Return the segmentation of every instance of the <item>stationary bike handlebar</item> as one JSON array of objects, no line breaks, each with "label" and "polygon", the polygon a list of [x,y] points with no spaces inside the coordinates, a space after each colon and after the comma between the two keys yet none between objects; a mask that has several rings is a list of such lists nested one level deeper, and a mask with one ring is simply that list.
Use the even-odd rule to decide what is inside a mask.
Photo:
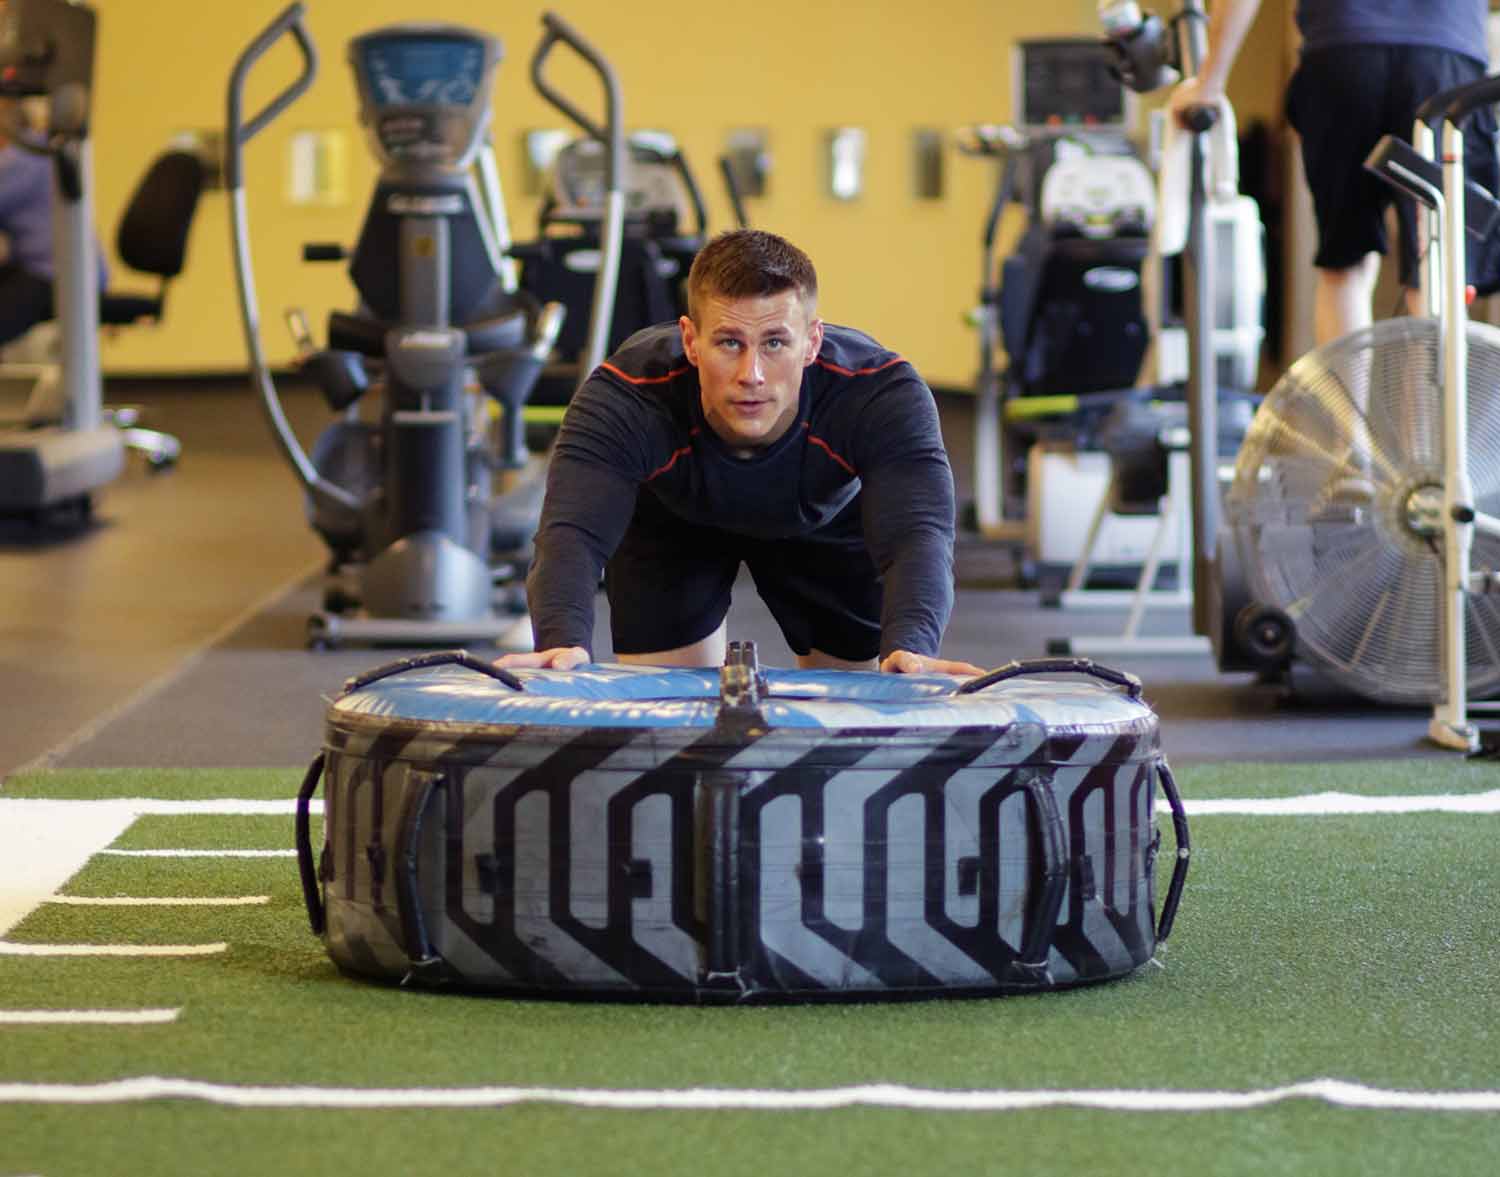
[{"label": "stationary bike handlebar", "polygon": [[1470,113],[1480,107],[1500,102],[1500,73],[1440,92],[1426,100],[1417,108],[1416,118],[1424,122],[1431,123],[1441,117],[1452,123],[1457,123]]},{"label": "stationary bike handlebar", "polygon": [[987,303],[998,292],[992,285],[993,255],[1002,216],[1015,191],[1017,166],[1015,157],[1029,148],[1032,139],[1026,133],[1009,124],[975,124],[960,129],[956,136],[956,145],[961,154],[995,159],[1002,164],[1001,177],[985,221],[982,237],[984,246],[982,296]]},{"label": "stationary bike handlebar", "polygon": [[[305,5],[297,0],[278,15],[269,26],[251,42],[237,60],[231,76],[227,102],[227,122],[225,172],[226,188],[234,189],[242,186],[242,146],[277,117],[310,87],[318,71],[318,54],[304,23]],[[302,69],[298,78],[247,122],[242,118],[244,84],[252,66],[289,32],[294,37],[302,56]]]},{"label": "stationary bike handlebar", "polygon": [[1219,120],[1219,111],[1217,105],[1210,103],[1190,105],[1184,110],[1181,121],[1188,130],[1200,134],[1211,130]]},{"label": "stationary bike handlebar", "polygon": [[963,127],[956,133],[955,142],[960,154],[993,157],[1004,159],[1027,148],[1031,140],[1029,135],[1010,124],[981,123]]}]

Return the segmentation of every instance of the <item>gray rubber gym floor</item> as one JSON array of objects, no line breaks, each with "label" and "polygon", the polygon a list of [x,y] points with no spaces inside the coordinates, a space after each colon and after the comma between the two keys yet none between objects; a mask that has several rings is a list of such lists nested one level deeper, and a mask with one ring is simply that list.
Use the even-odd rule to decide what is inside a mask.
[{"label": "gray rubber gym floor", "polygon": [[[133,458],[124,477],[101,496],[94,526],[72,534],[45,535],[20,522],[0,523],[0,777],[26,767],[302,766],[319,748],[323,702],[349,676],[403,653],[359,648],[317,653],[304,648],[305,618],[316,605],[323,548],[304,522],[300,495],[274,448],[247,385],[231,382],[154,385],[113,382],[108,399],[142,402],[152,425],[179,434],[185,448],[178,468],[158,475]],[[1239,760],[1303,761],[1451,756],[1424,745],[1425,712],[1380,708],[1309,685],[1292,698],[1240,676],[1219,676],[1207,656],[1107,660],[1139,675],[1162,718],[1165,749],[1175,762]],[[1003,587],[1011,570],[1004,552],[965,538],[958,556],[959,591],[945,651],[988,667],[1044,653],[1046,638],[1118,631],[1124,614],[1060,612],[1041,608],[1036,593]],[[765,664],[790,665],[790,653],[747,581],[731,612],[730,637],[756,640]],[[943,398],[944,423],[962,494],[967,481],[968,413],[963,401]],[[289,408],[305,437],[326,417],[311,393],[289,396]],[[1153,622],[1165,632],[1188,633],[1186,613]],[[597,656],[608,657],[607,615],[601,600]]]}]

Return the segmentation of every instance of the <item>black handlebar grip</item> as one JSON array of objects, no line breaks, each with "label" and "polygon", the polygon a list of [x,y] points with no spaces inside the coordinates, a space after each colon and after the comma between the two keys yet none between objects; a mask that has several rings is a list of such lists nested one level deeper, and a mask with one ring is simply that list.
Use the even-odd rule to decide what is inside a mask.
[{"label": "black handlebar grip", "polygon": [[1190,131],[1200,134],[1209,130],[1218,122],[1219,116],[1218,106],[1210,104],[1189,106],[1182,112],[1181,119],[1183,123]]},{"label": "black handlebar grip", "polygon": [[1440,116],[1456,124],[1474,110],[1482,106],[1500,102],[1500,73],[1439,92],[1425,100],[1417,109],[1415,118],[1430,123]]}]

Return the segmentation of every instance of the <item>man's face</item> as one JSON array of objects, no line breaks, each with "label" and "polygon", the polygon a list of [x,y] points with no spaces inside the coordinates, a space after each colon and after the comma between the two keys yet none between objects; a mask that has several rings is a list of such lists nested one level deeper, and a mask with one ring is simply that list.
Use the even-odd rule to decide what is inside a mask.
[{"label": "man's face", "polygon": [[709,295],[698,308],[697,322],[686,316],[679,320],[687,359],[698,369],[703,413],[708,424],[723,441],[738,449],[753,450],[772,444],[790,428],[798,413],[802,370],[816,358],[822,341],[823,325],[796,290],[787,290],[775,295],[733,299]]}]

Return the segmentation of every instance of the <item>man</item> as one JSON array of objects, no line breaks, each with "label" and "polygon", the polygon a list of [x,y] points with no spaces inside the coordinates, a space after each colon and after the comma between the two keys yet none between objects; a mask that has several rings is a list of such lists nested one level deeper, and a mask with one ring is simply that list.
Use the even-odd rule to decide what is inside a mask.
[{"label": "man", "polygon": [[[1314,334],[1318,346],[1369,324],[1380,255],[1388,251],[1384,215],[1396,190],[1363,168],[1364,159],[1384,133],[1410,139],[1417,105],[1434,94],[1483,77],[1487,60],[1488,0],[1298,0],[1296,19],[1304,40],[1300,63],[1287,89],[1287,117],[1299,135],[1318,228]],[[1260,0],[1217,0],[1211,11],[1208,49],[1198,75],[1175,88],[1169,106],[1179,116],[1190,106],[1219,100],[1240,48],[1260,6]],[[1493,192],[1500,177],[1495,154],[1495,117],[1484,107],[1464,126],[1467,176]],[[1409,199],[1396,200],[1401,246],[1401,277],[1410,311],[1419,313],[1415,217]],[[1474,275],[1474,244],[1471,240],[1470,273]]]},{"label": "man", "polygon": [[952,606],[953,484],[931,393],[909,364],[856,330],[825,324],[817,317],[817,274],[804,252],[770,232],[742,230],[722,234],[701,250],[688,275],[689,316],[637,333],[590,377],[571,402],[553,453],[528,589],[536,652],[503,656],[500,665],[570,668],[590,660],[595,590],[603,567],[616,657],[623,662],[668,666],[715,666],[724,660],[730,591],[743,561],[802,667],[978,674],[980,667],[936,656]]}]

